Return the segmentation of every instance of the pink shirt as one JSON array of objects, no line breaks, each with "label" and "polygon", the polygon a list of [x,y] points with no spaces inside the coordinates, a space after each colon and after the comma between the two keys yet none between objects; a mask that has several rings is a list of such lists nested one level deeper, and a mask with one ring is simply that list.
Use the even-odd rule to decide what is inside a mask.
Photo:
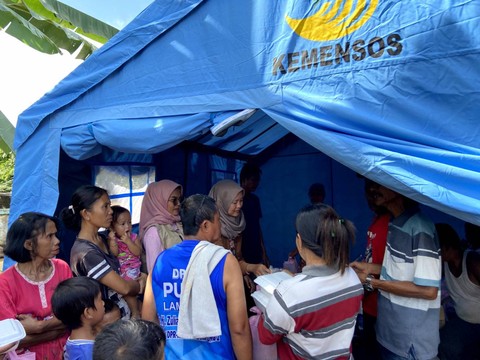
[{"label": "pink shirt", "polygon": [[[120,264],[120,273],[121,277],[127,280],[135,280],[140,276],[141,261],[140,256],[134,255],[129,248],[127,244],[119,240],[121,239],[116,238],[118,248],[118,252],[117,258]],[[137,235],[134,233],[130,233],[130,240],[135,244],[137,240]]]},{"label": "pink shirt", "polygon": [[147,269],[150,274],[157,257],[160,253],[164,251],[164,248],[162,243],[160,240],[156,227],[152,225],[146,232],[143,239],[143,243],[145,250],[146,255]]},{"label": "pink shirt", "polygon": [[171,247],[181,242],[183,238],[183,231],[180,224],[174,223],[176,224],[167,224],[152,226],[147,229],[143,238],[143,244],[145,249],[147,268],[148,272],[150,273],[159,254],[163,252],[167,248]]},{"label": "pink shirt", "polygon": [[[0,320],[14,318],[18,315],[23,314],[29,314],[40,320],[47,320],[53,317],[51,305],[51,298],[56,287],[61,281],[72,277],[71,271],[67,263],[59,259],[52,259],[53,269],[52,273],[45,281],[35,282],[29,279],[17,269],[17,265],[11,267],[0,275]],[[66,331],[65,335],[54,340],[28,347],[29,351],[36,353],[36,359],[63,359],[63,348],[69,335]]]}]

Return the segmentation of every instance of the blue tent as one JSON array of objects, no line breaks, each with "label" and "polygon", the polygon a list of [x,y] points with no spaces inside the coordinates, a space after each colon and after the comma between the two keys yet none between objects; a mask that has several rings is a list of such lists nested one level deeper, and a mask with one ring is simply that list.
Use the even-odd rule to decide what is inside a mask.
[{"label": "blue tent", "polygon": [[[23,212],[34,210],[54,214],[59,196],[59,174],[63,152],[71,159],[84,160],[107,153],[157,154],[185,142],[245,158],[264,154],[266,149],[291,133],[351,170],[431,207],[466,221],[480,224],[480,157],[480,127],[477,122],[480,110],[480,39],[476,34],[480,24],[480,2],[471,0],[381,1],[243,1],[203,0],[175,1],[157,0],[53,89],[19,117],[14,144],[17,152],[10,222]],[[291,186],[295,179],[283,178],[281,186]],[[244,124],[228,128],[240,119]],[[226,130],[224,137],[213,135]]]}]

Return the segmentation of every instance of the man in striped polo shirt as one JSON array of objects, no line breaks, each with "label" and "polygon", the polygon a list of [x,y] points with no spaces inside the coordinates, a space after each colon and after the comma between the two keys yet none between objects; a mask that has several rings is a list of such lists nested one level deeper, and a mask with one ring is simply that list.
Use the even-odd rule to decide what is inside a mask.
[{"label": "man in striped polo shirt", "polygon": [[392,216],[389,225],[386,251],[382,265],[355,262],[351,264],[367,290],[377,289],[381,292],[378,300],[377,339],[381,348],[382,359],[404,359],[427,360],[436,358],[439,341],[439,318],[441,269],[440,248],[433,222],[420,213],[417,203],[379,184],[375,192],[375,203],[388,209]]}]

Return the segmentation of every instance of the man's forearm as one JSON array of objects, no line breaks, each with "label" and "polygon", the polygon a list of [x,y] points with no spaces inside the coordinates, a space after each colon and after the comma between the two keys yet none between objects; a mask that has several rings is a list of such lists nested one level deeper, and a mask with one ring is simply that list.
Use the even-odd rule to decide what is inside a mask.
[{"label": "man's forearm", "polygon": [[378,289],[387,292],[400,296],[415,298],[419,298],[428,300],[432,300],[436,299],[438,292],[438,288],[429,286],[420,286],[408,281],[390,281],[384,280],[374,279],[370,281],[374,289]]}]

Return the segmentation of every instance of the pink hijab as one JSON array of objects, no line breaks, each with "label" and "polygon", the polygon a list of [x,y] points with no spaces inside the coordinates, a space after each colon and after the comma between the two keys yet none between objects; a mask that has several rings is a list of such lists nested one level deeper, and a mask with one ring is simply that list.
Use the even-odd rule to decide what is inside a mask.
[{"label": "pink hijab", "polygon": [[179,187],[183,194],[182,186],[170,180],[162,180],[160,181],[149,184],[144,195],[141,209],[140,222],[139,226],[140,230],[139,237],[141,241],[147,229],[152,226],[158,224],[164,225],[165,224],[173,224],[180,221],[180,216],[174,216],[167,211],[168,200],[173,191]]}]

